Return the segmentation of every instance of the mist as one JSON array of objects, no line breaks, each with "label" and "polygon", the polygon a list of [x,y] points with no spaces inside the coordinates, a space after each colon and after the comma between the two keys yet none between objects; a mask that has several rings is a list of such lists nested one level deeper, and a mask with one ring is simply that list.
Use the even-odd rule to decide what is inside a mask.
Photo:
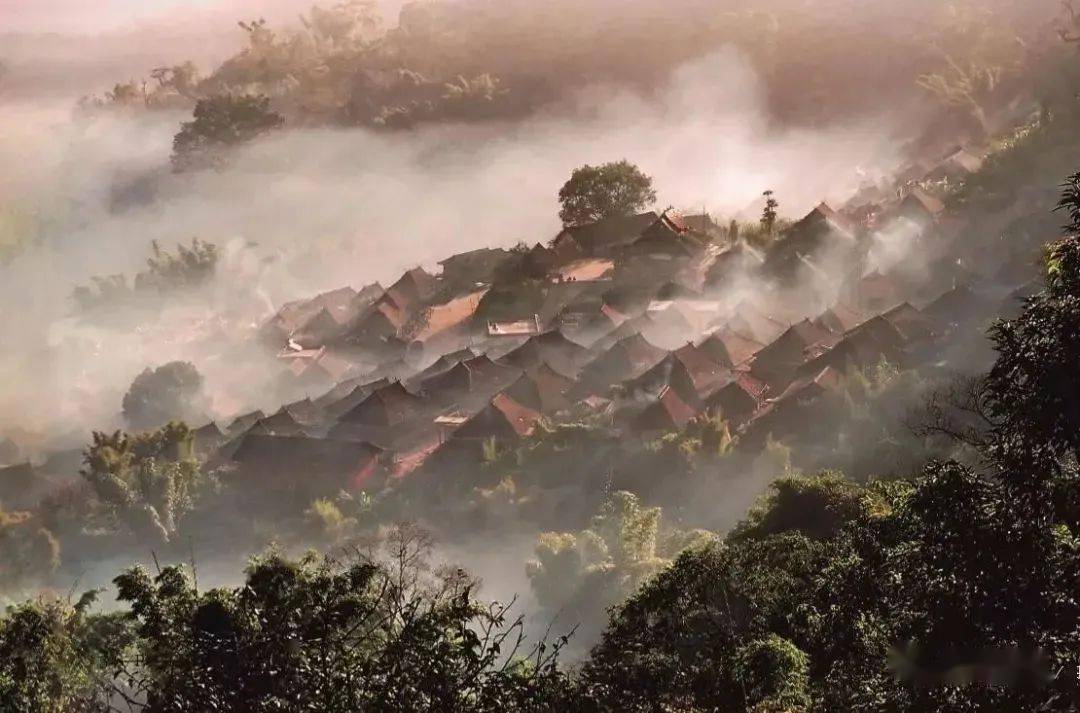
[{"label": "mist", "polygon": [[226,259],[204,305],[228,316],[237,345],[282,302],[342,286],[392,280],[403,270],[478,247],[545,242],[558,232],[556,191],[575,166],[627,157],[653,176],[659,191],[658,205],[753,218],[763,189],[776,190],[784,214],[797,217],[821,200],[844,200],[865,182],[877,180],[898,164],[897,139],[889,117],[821,130],[773,128],[763,103],[762,87],[749,64],[731,48],[675,70],[663,90],[646,96],[610,86],[595,86],[572,97],[572,117],[563,109],[521,122],[479,126],[439,125],[404,133],[377,133],[363,129],[293,129],[247,147],[224,171],[173,176],[167,169],[172,136],[183,116],[177,113],[111,113],[75,118],[56,105],[6,104],[0,137],[0,163],[29,169],[3,175],[4,196],[24,214],[47,216],[37,223],[38,243],[4,267],[0,298],[20,309],[3,311],[2,329],[23,347],[4,358],[15,389],[4,390],[0,413],[83,430],[114,421],[122,393],[141,369],[180,358],[189,359],[208,376],[208,392],[222,394],[213,418],[272,403],[246,402],[262,391],[258,370],[226,368],[214,362],[223,347],[188,334],[208,318],[206,311],[175,308],[154,326],[128,333],[71,321],[69,293],[92,276],[134,271],[145,260],[151,240],[167,247],[195,236],[224,246]]}]

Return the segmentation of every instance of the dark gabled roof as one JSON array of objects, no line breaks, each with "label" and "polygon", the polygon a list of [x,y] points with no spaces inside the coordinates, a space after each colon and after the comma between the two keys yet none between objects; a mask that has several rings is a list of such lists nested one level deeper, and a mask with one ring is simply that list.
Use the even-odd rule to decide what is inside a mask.
[{"label": "dark gabled roof", "polygon": [[681,220],[683,224],[689,230],[701,233],[707,233],[719,227],[713,220],[710,214],[706,213],[698,214],[682,215]]},{"label": "dark gabled roof", "polygon": [[564,228],[554,241],[557,245],[561,239],[570,238],[587,253],[594,253],[630,244],[639,239],[646,230],[659,220],[659,216],[652,211],[635,215],[611,217],[594,223]]},{"label": "dark gabled roof", "polygon": [[761,252],[747,244],[745,240],[740,239],[727,249],[719,254],[708,268],[705,275],[705,284],[711,287],[715,287],[734,277],[750,273],[763,265],[765,258]]},{"label": "dark gabled roof", "polygon": [[582,371],[578,386],[575,390],[575,396],[585,396],[589,392],[634,378],[644,373],[661,361],[667,355],[666,351],[651,344],[638,333],[620,340],[587,365]]},{"label": "dark gabled roof", "polygon": [[546,364],[563,374],[575,377],[588,358],[588,351],[583,347],[568,339],[557,329],[530,338],[523,344],[500,358],[500,362],[516,368],[525,370]]},{"label": "dark gabled roof", "polygon": [[[354,478],[380,457],[382,449],[368,442],[315,438],[304,436],[286,436],[259,434],[247,434],[240,441],[232,455],[232,460],[240,465],[255,468],[251,475],[261,478],[270,479],[285,478],[304,485],[313,478],[336,476],[340,478]],[[358,486],[363,483],[350,483]]]},{"label": "dark gabled roof", "polygon": [[759,378],[768,382],[784,376],[787,372],[792,372],[804,362],[807,349],[817,343],[830,337],[830,333],[805,319],[788,328],[783,334],[756,354],[750,369]]},{"label": "dark gabled roof", "polygon": [[909,342],[920,341],[931,338],[937,330],[934,320],[924,314],[907,302],[903,302],[880,315],[894,326],[904,337]]},{"label": "dark gabled roof", "polygon": [[481,439],[493,437],[512,438],[526,437],[532,433],[542,415],[537,411],[519,403],[505,393],[500,393],[494,397],[488,405],[463,424],[454,434],[454,439]]},{"label": "dark gabled roof", "polygon": [[274,414],[259,420],[248,429],[246,433],[253,434],[292,436],[306,435],[301,425],[284,407]]},{"label": "dark gabled roof", "polygon": [[755,305],[744,299],[735,308],[731,317],[726,324],[727,328],[763,344],[768,344],[781,335],[790,325],[772,316],[766,314]]},{"label": "dark gabled roof", "polygon": [[801,400],[814,397],[826,391],[832,391],[838,389],[841,382],[841,375],[838,370],[830,366],[825,366],[819,370],[790,384],[781,394],[769,402],[777,404],[791,400]]},{"label": "dark gabled roof", "polygon": [[201,453],[205,453],[216,448],[226,440],[226,435],[219,427],[216,422],[211,421],[203,426],[193,430],[192,432],[194,448]]},{"label": "dark gabled roof", "polygon": [[281,408],[286,411],[298,422],[304,424],[316,423],[322,419],[324,415],[322,409],[313,402],[311,398],[306,398],[285,405]]},{"label": "dark gabled roof", "polygon": [[674,388],[666,387],[658,396],[655,402],[651,404],[634,419],[632,427],[638,431],[655,431],[681,429],[698,414],[699,410],[686,403]]},{"label": "dark gabled roof", "polygon": [[258,410],[236,417],[226,429],[226,433],[231,437],[236,436],[250,429],[256,422],[265,417],[264,411]]},{"label": "dark gabled roof", "polygon": [[958,285],[940,296],[920,311],[933,319],[943,322],[959,322],[974,318],[991,308],[991,304],[988,299],[974,291],[968,285]]},{"label": "dark gabled roof", "polygon": [[491,378],[492,374],[478,360],[487,360],[485,356],[476,358],[458,363],[439,374],[429,377],[421,383],[420,388],[424,393],[437,398],[463,392],[471,392],[481,387],[484,382]]},{"label": "dark gabled roof", "polygon": [[813,322],[819,328],[835,334],[842,334],[862,323],[865,318],[862,314],[842,303],[837,303],[817,317]]},{"label": "dark gabled roof", "polygon": [[686,370],[700,395],[710,391],[724,379],[729,376],[729,371],[708,356],[706,352],[690,343],[672,352],[671,356],[678,360]]},{"label": "dark gabled roof", "polygon": [[427,299],[433,295],[436,289],[437,283],[436,279],[420,267],[408,270],[394,283],[386,289],[386,294],[383,299],[389,298],[398,309],[408,311],[418,303]]},{"label": "dark gabled roof", "polygon": [[418,412],[423,402],[420,398],[412,394],[399,382],[394,382],[373,392],[355,407],[340,417],[339,422],[379,427],[394,426],[407,420]]},{"label": "dark gabled roof", "polygon": [[[388,386],[391,382],[384,378],[372,382],[356,383],[362,380],[352,380],[347,383],[354,384],[350,390],[337,398],[322,405],[322,409],[326,419],[332,421],[336,420],[354,408],[378,389]],[[315,403],[322,403],[320,400]]]},{"label": "dark gabled roof", "polygon": [[876,316],[864,322],[846,333],[835,343],[804,363],[799,370],[799,374],[804,377],[818,373],[828,366],[838,370],[869,367],[884,358],[892,364],[899,364],[903,360],[906,340],[903,334],[882,316]]},{"label": "dark gabled roof", "polygon": [[910,217],[912,213],[921,213],[930,218],[935,218],[945,210],[945,204],[940,200],[919,187],[915,186],[910,188],[901,203],[899,209],[901,213]]},{"label": "dark gabled roof", "polygon": [[780,238],[768,249],[767,264],[772,269],[789,269],[798,264],[799,257],[810,258],[828,246],[840,244],[854,245],[855,239],[855,229],[849,221],[826,204],[822,202],[806,216],[786,230]]},{"label": "dark gabled roof", "polygon": [[279,324],[289,333],[297,329],[324,309],[340,322],[346,321],[353,312],[354,306],[358,293],[350,287],[344,287],[320,294],[310,299],[294,301],[284,304],[271,321]]},{"label": "dark gabled roof", "polygon": [[718,410],[722,418],[736,425],[751,417],[760,407],[763,402],[768,391],[767,385],[744,372],[736,372],[732,381],[709,396],[705,402],[707,408]]},{"label": "dark gabled roof", "polygon": [[763,344],[748,336],[740,333],[730,327],[726,327],[715,332],[700,343],[699,349],[713,361],[721,366],[731,368],[744,363],[760,350],[764,348]]},{"label": "dark gabled roof", "polygon": [[551,413],[570,408],[571,403],[567,396],[574,384],[573,380],[557,372],[544,363],[531,368],[503,392],[514,401],[529,409],[542,413]]}]

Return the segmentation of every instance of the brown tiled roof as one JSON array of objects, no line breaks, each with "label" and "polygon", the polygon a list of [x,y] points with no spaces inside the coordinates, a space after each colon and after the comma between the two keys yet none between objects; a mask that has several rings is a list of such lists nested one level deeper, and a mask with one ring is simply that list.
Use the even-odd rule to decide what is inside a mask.
[{"label": "brown tiled roof", "polygon": [[302,487],[314,481],[323,481],[318,489],[332,494],[343,487],[361,488],[366,484],[363,480],[382,453],[381,449],[369,443],[315,438],[303,436],[285,436],[258,434],[248,434],[243,437],[232,456],[233,461],[250,468],[250,476],[268,484],[274,481],[286,485],[291,481]]},{"label": "brown tiled roof", "polygon": [[452,299],[445,303],[428,307],[411,319],[400,331],[399,336],[405,340],[424,341],[447,330],[467,322],[474,316],[487,289],[481,289]]},{"label": "brown tiled roof", "polygon": [[651,226],[660,218],[655,212],[650,211],[639,215],[613,217],[593,223],[565,228],[555,239],[554,243],[556,247],[568,237],[587,253],[592,254],[608,249],[633,243]]},{"label": "brown tiled roof", "polygon": [[920,341],[930,338],[936,331],[936,326],[933,319],[929,318],[909,303],[904,302],[880,315],[890,322],[909,341]]},{"label": "brown tiled roof", "polygon": [[421,399],[407,391],[400,382],[395,382],[373,392],[360,403],[341,417],[339,422],[360,424],[370,426],[393,426],[403,422],[416,414],[422,403]]},{"label": "brown tiled roof", "polygon": [[499,361],[514,367],[525,370],[545,364],[549,365],[559,372],[571,376],[575,376],[589,357],[585,348],[568,339],[559,331],[553,330],[543,334],[532,337],[521,346],[501,357]]},{"label": "brown tiled roof", "polygon": [[795,370],[805,361],[808,348],[822,340],[827,339],[832,335],[828,332],[805,319],[788,328],[783,334],[756,354],[751,365],[751,371],[758,378],[767,382],[773,382],[794,374]]},{"label": "brown tiled roof", "polygon": [[409,311],[419,303],[429,298],[434,292],[436,288],[436,279],[420,267],[406,271],[395,283],[386,289],[386,295],[399,310]]},{"label": "brown tiled roof", "polygon": [[711,335],[701,342],[699,349],[707,355],[713,362],[726,367],[734,367],[744,363],[765,346],[763,344],[729,327],[725,327]]},{"label": "brown tiled roof", "polygon": [[571,404],[567,396],[574,383],[571,379],[555,371],[545,364],[541,364],[530,369],[503,392],[517,403],[541,413],[551,413],[569,408]]},{"label": "brown tiled roof", "polygon": [[253,434],[292,436],[297,435],[306,435],[300,423],[286,410],[283,408],[271,416],[260,419],[247,429],[247,433]]},{"label": "brown tiled roof", "polygon": [[865,319],[862,314],[842,303],[837,303],[817,317],[813,322],[817,326],[832,333],[844,333],[860,324]]},{"label": "brown tiled roof", "polygon": [[633,423],[633,429],[640,431],[646,431],[669,430],[681,428],[694,418],[699,413],[696,409],[686,403],[673,388],[668,387],[661,392],[656,401],[639,414]]},{"label": "brown tiled roof", "polygon": [[454,434],[454,438],[479,439],[494,437],[526,437],[531,434],[540,418],[540,413],[517,402],[505,393],[500,393],[494,397],[488,405],[459,428]]},{"label": "brown tiled roof", "polygon": [[229,425],[226,429],[226,433],[231,437],[237,436],[251,428],[256,422],[265,417],[264,411],[256,410],[236,417]]},{"label": "brown tiled roof", "polygon": [[708,356],[706,352],[691,344],[688,344],[672,352],[672,356],[684,366],[692,380],[699,393],[705,393],[712,390],[719,382],[727,377],[729,372]]}]

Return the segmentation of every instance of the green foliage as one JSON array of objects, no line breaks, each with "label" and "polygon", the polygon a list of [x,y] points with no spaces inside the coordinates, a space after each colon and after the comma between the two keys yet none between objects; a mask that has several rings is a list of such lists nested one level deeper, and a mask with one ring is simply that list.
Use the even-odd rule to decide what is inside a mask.
[{"label": "green foliage", "polygon": [[74,606],[29,604],[10,611],[0,622],[0,699],[20,711],[106,710],[103,701],[130,702],[149,713],[187,712],[192,710],[349,712],[363,710],[498,711],[546,711],[562,697],[565,686],[555,664],[563,641],[524,649],[520,619],[510,619],[507,607],[476,601],[472,582],[457,569],[434,570],[428,562],[429,542],[413,527],[397,528],[385,542],[385,558],[358,557],[345,564],[311,554],[295,561],[274,552],[251,560],[243,586],[199,591],[187,570],[167,566],[154,575],[135,567],[114,579],[123,611],[107,616],[88,615],[89,599]]},{"label": "green foliage", "polygon": [[44,600],[11,607],[0,620],[0,700],[5,711],[52,713],[107,711],[109,696],[108,679],[124,654],[130,640],[128,629],[118,615],[92,615],[87,612],[97,593],[89,591],[74,605],[62,600]]},{"label": "green foliage", "polygon": [[94,431],[92,444],[84,451],[84,467],[81,473],[114,519],[124,524],[136,534],[166,543],[177,533],[181,519],[191,511],[208,482],[194,458],[190,430],[182,423],[170,423],[155,431],[131,436],[119,431],[110,434]]},{"label": "green foliage", "polygon": [[232,95],[224,94],[201,99],[195,105],[192,121],[182,123],[181,128],[174,138],[172,160],[174,171],[183,171],[223,167],[227,161],[230,151],[284,125],[284,118],[270,109],[270,100],[264,96]]},{"label": "green foliage", "polygon": [[735,676],[746,691],[747,702],[754,713],[775,713],[804,710],[810,702],[807,694],[808,676],[808,656],[791,642],[773,633],[764,638],[752,641],[736,651],[734,657]]},{"label": "green foliage", "polygon": [[772,483],[764,502],[749,513],[747,517],[729,536],[732,540],[759,539],[770,535],[794,531],[812,539],[826,539],[835,536],[844,525],[861,517],[869,517],[871,513],[884,507],[882,500],[839,473],[825,473],[815,476],[791,476],[780,478]]},{"label": "green foliage", "polygon": [[574,170],[570,178],[559,191],[559,200],[561,205],[560,218],[565,225],[572,226],[595,222],[606,218],[631,215],[642,210],[657,200],[651,178],[643,173],[638,167],[625,160],[596,166],[586,165]]},{"label": "green foliage", "polygon": [[40,584],[43,579],[56,570],[60,563],[60,545],[53,533],[42,523],[41,518],[27,512],[8,512],[0,509],[0,586],[0,595],[19,593],[22,588]]},{"label": "green foliage", "polygon": [[85,312],[114,310],[119,307],[145,303],[148,298],[169,296],[204,285],[212,279],[215,273],[218,257],[217,246],[193,237],[190,247],[179,243],[175,255],[161,248],[157,241],[152,241],[152,255],[147,261],[147,269],[135,274],[133,285],[129,285],[127,277],[122,274],[91,277],[91,286],[77,286],[72,293],[72,298],[81,311]]},{"label": "green foliage", "polygon": [[572,621],[588,627],[595,625],[599,612],[626,597],[650,577],[670,563],[671,559],[684,549],[701,545],[713,538],[712,533],[672,531],[660,534],[661,509],[644,507],[633,493],[622,491],[612,494],[591,519],[588,528],[576,533],[545,533],[540,536],[535,551],[535,559],[527,563],[526,571],[538,602],[552,612],[563,610]]},{"label": "green foliage", "polygon": [[[932,461],[916,479],[858,485],[833,474],[779,480],[763,503],[720,545],[688,552],[614,611],[610,626],[582,672],[581,691],[588,709],[640,711],[673,707],[722,711],[767,710],[1071,710],[1077,689],[1071,670],[1080,654],[1080,603],[1074,594],[1080,577],[1080,478],[1077,473],[1073,382],[1077,301],[1080,297],[1080,250],[1072,236],[1051,247],[1044,292],[1029,299],[1017,320],[998,323],[991,332],[999,355],[985,383],[985,399],[992,425],[983,443],[983,473],[952,461]],[[976,665],[1039,652],[1048,675],[1037,679],[1004,665]],[[883,367],[849,389],[872,391],[899,378]],[[1076,203],[1068,192],[1063,203],[1071,211]]]}]

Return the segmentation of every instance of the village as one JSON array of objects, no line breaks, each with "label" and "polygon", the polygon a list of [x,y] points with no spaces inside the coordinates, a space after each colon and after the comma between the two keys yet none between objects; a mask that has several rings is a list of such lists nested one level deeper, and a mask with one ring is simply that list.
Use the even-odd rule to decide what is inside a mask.
[{"label": "village", "polygon": [[[647,440],[711,418],[740,451],[752,452],[812,428],[821,403],[836,391],[844,375],[885,363],[907,370],[943,360],[953,344],[973,338],[984,316],[1007,311],[1031,279],[1032,269],[1015,256],[1004,264],[969,267],[955,254],[955,238],[964,228],[925,187],[979,169],[980,157],[960,148],[932,167],[911,168],[892,186],[867,191],[836,210],[823,202],[760,248],[738,235],[738,225],[718,226],[708,214],[682,215],[671,209],[616,217],[565,229],[548,242],[511,249],[482,248],[444,258],[435,275],[416,266],[389,286],[346,287],[285,305],[260,329],[259,340],[281,363],[281,391],[305,396],[271,413],[249,412],[224,423],[193,424],[196,451],[209,469],[225,467],[229,478],[301,505],[342,492],[376,492],[406,481],[443,481],[530,437],[541,425],[585,418],[604,424],[622,439]],[[879,264],[875,247],[883,233],[898,232],[919,267]]]}]

